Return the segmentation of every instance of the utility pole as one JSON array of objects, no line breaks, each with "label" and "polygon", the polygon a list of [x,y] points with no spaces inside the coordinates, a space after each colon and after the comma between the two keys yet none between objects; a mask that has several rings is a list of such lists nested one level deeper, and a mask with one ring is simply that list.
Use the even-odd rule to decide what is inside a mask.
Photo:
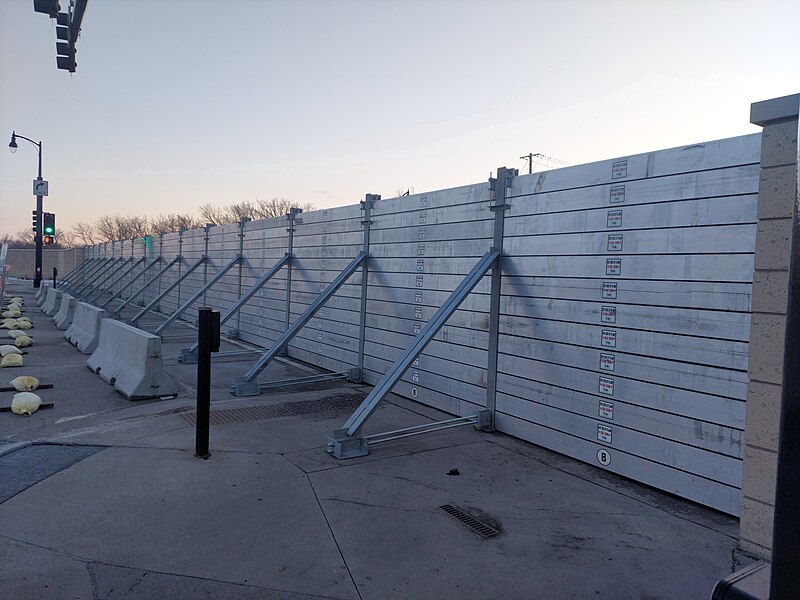
[{"label": "utility pole", "polygon": [[527,155],[521,156],[520,159],[527,160],[528,160],[529,174],[532,174],[532,169],[533,157],[537,155],[531,153]]}]

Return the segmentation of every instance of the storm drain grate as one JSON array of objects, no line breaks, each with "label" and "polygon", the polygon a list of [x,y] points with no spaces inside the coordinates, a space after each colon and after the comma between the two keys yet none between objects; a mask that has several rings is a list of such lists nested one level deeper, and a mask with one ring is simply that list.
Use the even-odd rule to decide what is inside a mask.
[{"label": "storm drain grate", "polygon": [[479,535],[484,538],[490,538],[497,535],[501,532],[494,527],[468,514],[456,505],[450,504],[446,504],[439,507],[443,511]]},{"label": "storm drain grate", "polygon": [[[220,425],[278,418],[283,417],[338,411],[356,408],[364,398],[363,394],[340,394],[313,400],[296,401],[269,405],[210,411],[210,423]],[[197,411],[193,411],[180,414],[189,424],[196,424]]]}]

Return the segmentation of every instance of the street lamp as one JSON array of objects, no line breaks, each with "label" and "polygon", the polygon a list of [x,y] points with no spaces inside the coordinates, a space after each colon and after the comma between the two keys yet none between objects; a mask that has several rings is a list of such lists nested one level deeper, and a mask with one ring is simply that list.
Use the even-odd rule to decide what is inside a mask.
[{"label": "street lamp", "polygon": [[[36,214],[35,243],[36,250],[35,267],[34,288],[39,288],[42,280],[42,226],[43,196],[37,193]],[[31,139],[15,133],[13,130],[10,143],[9,148],[12,153],[16,152],[18,147],[16,139],[21,138],[37,146],[38,152],[38,172],[37,181],[43,181],[42,174],[42,141],[37,142]],[[41,190],[40,186],[35,186],[35,190]]]}]

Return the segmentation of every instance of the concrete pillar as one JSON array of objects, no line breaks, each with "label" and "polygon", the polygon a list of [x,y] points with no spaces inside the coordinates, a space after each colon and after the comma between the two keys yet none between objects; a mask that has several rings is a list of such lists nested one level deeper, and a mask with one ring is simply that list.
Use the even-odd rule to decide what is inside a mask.
[{"label": "concrete pillar", "polygon": [[763,559],[771,559],[778,439],[787,302],[792,210],[798,199],[798,109],[800,105],[800,94],[754,103],[751,107],[751,122],[763,127],[758,204],[758,211],[749,359],[749,383],[747,399],[740,535],[740,550]]}]

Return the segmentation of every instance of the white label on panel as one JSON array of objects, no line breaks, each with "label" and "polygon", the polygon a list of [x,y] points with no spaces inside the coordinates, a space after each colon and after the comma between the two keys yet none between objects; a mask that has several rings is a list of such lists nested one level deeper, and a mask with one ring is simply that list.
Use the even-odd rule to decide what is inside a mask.
[{"label": "white label on panel", "polygon": [[418,394],[418,391],[416,387],[412,387],[411,390],[411,394],[413,398],[417,398]]},{"label": "white label on panel", "polygon": [[421,331],[422,326],[421,322],[414,322],[413,327],[413,334],[416,335]]},{"label": "white label on panel", "polygon": [[617,299],[618,284],[615,282],[603,282],[602,287],[602,299]]},{"label": "white label on panel", "polygon": [[609,199],[609,203],[623,203],[625,200],[625,185],[618,185],[616,186],[611,186],[610,191]]},{"label": "white label on panel", "polygon": [[417,255],[425,255],[425,244],[418,244],[417,247]]},{"label": "white label on panel", "polygon": [[611,178],[614,179],[624,178],[627,177],[627,160],[623,160],[621,161],[616,161],[612,163],[612,174]]},{"label": "white label on panel", "polygon": [[323,335],[322,337],[322,333],[318,333],[317,337],[317,341],[322,341]]},{"label": "white label on panel", "polygon": [[610,396],[613,396],[614,392],[614,380],[615,379],[601,376],[599,379],[599,387],[598,389],[599,393]]},{"label": "white label on panel", "polygon": [[607,228],[618,228],[622,226],[622,220],[623,210],[609,210],[607,213]]},{"label": "white label on panel", "polygon": [[416,269],[419,273],[424,271],[424,259],[418,259],[416,262]]},{"label": "white label on panel", "polygon": [[412,382],[417,383],[419,383],[420,379],[420,372],[416,370],[412,370]]},{"label": "white label on panel", "polygon": [[426,228],[421,226],[418,230],[418,239],[422,240],[426,239]]},{"label": "white label on panel", "polygon": [[600,370],[615,371],[615,355],[602,353],[600,355]]},{"label": "white label on panel", "polygon": [[326,247],[322,247],[321,252],[322,257],[327,256],[327,249]]},{"label": "white label on panel", "polygon": [[427,217],[426,212],[422,211],[419,214],[419,223],[421,224],[425,224],[427,219]]},{"label": "white label on panel", "polygon": [[612,330],[602,330],[601,335],[601,345],[605,347],[616,348],[616,331]]},{"label": "white label on panel", "polygon": [[321,243],[324,245],[325,244],[327,244],[327,235],[323,235],[321,239]]},{"label": "white label on panel", "polygon": [[412,363],[413,368],[414,367],[419,367],[420,365],[420,359],[418,356],[417,359],[416,357]]},{"label": "white label on panel", "polygon": [[414,318],[417,319],[421,319],[422,317],[422,311],[421,307],[415,307],[414,310]]},{"label": "white label on panel", "polygon": [[607,251],[612,252],[617,252],[622,251],[623,247],[623,234],[609,234],[607,240]]},{"label": "white label on panel", "polygon": [[600,400],[599,403],[599,409],[598,413],[600,417],[606,419],[613,420],[614,406],[612,402]]},{"label": "white label on panel", "polygon": [[317,323],[318,329],[323,329],[324,327],[324,321],[320,319]]},{"label": "white label on panel", "polygon": [[318,318],[322,318],[324,316],[325,312],[324,306],[323,308],[320,308],[317,312],[317,316]]},{"label": "white label on panel", "polygon": [[616,323],[616,306],[601,306],[601,322],[606,323]]},{"label": "white label on panel", "polygon": [[621,275],[621,266],[622,260],[615,258],[606,258],[606,275]]},{"label": "white label on panel", "polygon": [[423,208],[428,206],[428,199],[427,195],[422,195],[424,196],[420,196],[420,207],[424,207]]},{"label": "white label on panel", "polygon": [[415,303],[422,303],[422,292],[415,292],[415,296],[414,299]]},{"label": "white label on panel", "polygon": [[321,281],[325,281],[326,277],[326,273],[325,271],[321,271],[320,274],[320,279]]},{"label": "white label on panel", "polygon": [[327,223],[323,223],[322,227],[322,231],[323,233],[327,233],[327,227],[328,227]]},{"label": "white label on panel", "polygon": [[608,444],[612,444],[612,427],[598,423],[597,428],[597,440]]},{"label": "white label on panel", "polygon": [[321,354],[322,352],[322,347],[321,345],[317,345],[317,352]]},{"label": "white label on panel", "polygon": [[423,287],[423,276],[421,275],[417,275],[416,278],[415,283],[416,287]]},{"label": "white label on panel", "polygon": [[597,459],[600,464],[604,466],[608,466],[611,461],[611,457],[608,451],[604,449],[600,449],[597,453]]},{"label": "white label on panel", "polygon": [[319,292],[324,292],[324,291],[326,288],[326,284],[322,283],[324,284],[320,284],[319,290],[321,291]]}]

